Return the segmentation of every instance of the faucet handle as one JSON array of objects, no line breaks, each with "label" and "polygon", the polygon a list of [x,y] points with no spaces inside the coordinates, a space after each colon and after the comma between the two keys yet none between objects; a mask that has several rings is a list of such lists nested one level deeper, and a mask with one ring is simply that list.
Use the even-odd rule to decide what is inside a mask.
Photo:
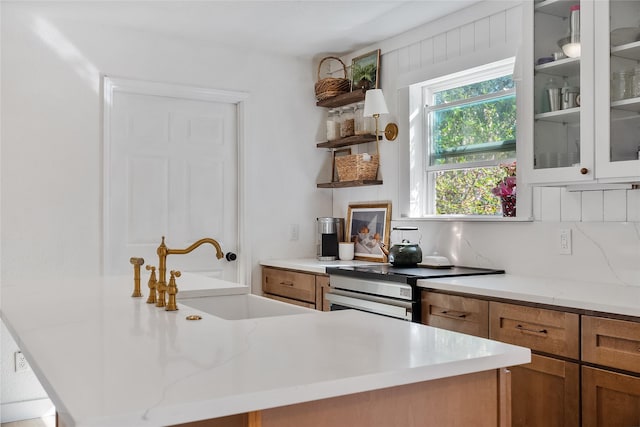
[{"label": "faucet handle", "polygon": [[131,257],[130,262],[134,267],[134,288],[133,292],[131,296],[134,297],[142,297],[142,294],[140,290],[140,266],[144,264],[144,259],[137,257]]},{"label": "faucet handle", "polygon": [[176,302],[176,297],[178,290],[175,277],[181,277],[181,272],[173,269],[170,273],[170,280],[166,291],[168,295],[168,301],[166,305],[166,311],[174,311],[178,310]]},{"label": "faucet handle", "polygon": [[156,304],[156,292],[157,282],[156,275],[155,270],[156,272],[156,266],[146,265],[146,270],[151,271],[148,283],[148,286],[150,290],[150,293],[146,303],[151,304]]}]

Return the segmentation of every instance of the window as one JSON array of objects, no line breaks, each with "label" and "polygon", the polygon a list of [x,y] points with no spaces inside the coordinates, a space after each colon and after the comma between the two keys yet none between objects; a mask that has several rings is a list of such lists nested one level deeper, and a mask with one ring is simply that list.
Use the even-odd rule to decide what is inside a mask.
[{"label": "window", "polygon": [[512,77],[514,60],[508,60],[428,81],[419,85],[422,111],[421,130],[421,149],[415,151],[423,155],[423,183],[420,187],[423,192],[421,214],[434,215],[502,215],[500,199],[490,191],[506,175],[504,165],[516,161],[516,92]]}]

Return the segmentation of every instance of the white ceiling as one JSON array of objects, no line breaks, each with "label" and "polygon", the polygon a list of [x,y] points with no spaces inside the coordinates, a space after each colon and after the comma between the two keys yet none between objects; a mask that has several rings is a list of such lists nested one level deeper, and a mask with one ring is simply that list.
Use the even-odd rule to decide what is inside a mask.
[{"label": "white ceiling", "polygon": [[346,1],[291,0],[285,1],[260,0],[210,1],[135,1],[47,2],[48,12],[63,20],[81,20],[88,25],[110,25],[192,39],[246,49],[251,48],[268,52],[290,55],[311,56],[321,53],[348,53],[396,35],[466,7],[479,0],[430,0],[408,1],[399,0],[371,1],[366,0]]}]

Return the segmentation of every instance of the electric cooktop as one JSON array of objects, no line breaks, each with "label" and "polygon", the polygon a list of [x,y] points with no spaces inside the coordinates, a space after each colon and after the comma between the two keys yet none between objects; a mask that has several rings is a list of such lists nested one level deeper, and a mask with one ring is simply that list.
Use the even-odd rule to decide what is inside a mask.
[{"label": "electric cooktop", "polygon": [[415,285],[419,279],[450,277],[495,274],[504,274],[505,270],[455,266],[443,268],[432,268],[418,265],[413,267],[398,267],[387,264],[382,264],[378,265],[354,266],[326,267],[326,273],[330,275],[337,275],[363,279],[388,281],[404,283]]}]

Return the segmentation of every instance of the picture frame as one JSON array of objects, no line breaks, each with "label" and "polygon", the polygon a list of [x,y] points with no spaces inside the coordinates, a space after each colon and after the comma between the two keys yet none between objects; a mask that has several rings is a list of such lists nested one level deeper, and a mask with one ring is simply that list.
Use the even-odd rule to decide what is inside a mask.
[{"label": "picture frame", "polygon": [[379,89],[380,49],[376,50],[357,57],[352,59],[351,72],[351,91],[360,90]]},{"label": "picture frame", "polygon": [[347,240],[355,243],[354,255],[355,259],[378,262],[386,262],[390,238],[391,212],[391,202],[385,201],[386,202],[362,203],[357,203],[349,204],[347,215],[346,232]]},{"label": "picture frame", "polygon": [[340,180],[339,179],[336,167],[336,158],[353,154],[351,148],[344,148],[342,149],[337,149],[333,151],[332,162],[332,181],[330,182],[337,182]]}]

